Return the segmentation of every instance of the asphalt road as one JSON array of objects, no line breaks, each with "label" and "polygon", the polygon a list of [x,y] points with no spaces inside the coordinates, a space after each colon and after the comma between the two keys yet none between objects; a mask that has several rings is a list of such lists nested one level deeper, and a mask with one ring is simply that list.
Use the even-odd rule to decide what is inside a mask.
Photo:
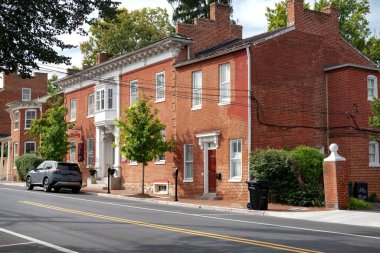
[{"label": "asphalt road", "polygon": [[27,191],[22,188],[0,185],[0,252],[87,252],[91,253],[106,252],[260,252],[380,252],[380,229],[365,227],[341,225],[278,218],[258,215],[236,214],[174,206],[169,206],[136,201],[131,201],[103,198],[90,194],[73,194],[69,191],[60,193],[46,193],[37,188],[33,191]]}]

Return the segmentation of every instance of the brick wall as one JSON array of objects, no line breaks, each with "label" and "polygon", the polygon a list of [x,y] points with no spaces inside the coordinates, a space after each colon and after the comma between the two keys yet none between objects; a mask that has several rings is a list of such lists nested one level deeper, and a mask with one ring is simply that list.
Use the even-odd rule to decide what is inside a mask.
[{"label": "brick wall", "polygon": [[47,93],[47,74],[43,73],[35,73],[32,79],[23,79],[15,73],[7,75],[5,74],[3,75],[4,81],[4,90],[0,91],[0,134],[11,134],[10,126],[11,122],[9,115],[9,113],[5,111],[5,105],[10,102],[20,100],[22,100],[22,88],[31,88],[31,100],[41,97],[45,96]]}]

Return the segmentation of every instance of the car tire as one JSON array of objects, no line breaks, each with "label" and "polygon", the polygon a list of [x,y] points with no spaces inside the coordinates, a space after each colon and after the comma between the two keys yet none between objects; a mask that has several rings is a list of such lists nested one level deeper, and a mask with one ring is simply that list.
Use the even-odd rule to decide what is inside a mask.
[{"label": "car tire", "polygon": [[33,190],[34,187],[32,183],[31,182],[31,178],[29,175],[26,179],[26,189],[29,190]]},{"label": "car tire", "polygon": [[58,187],[54,187],[54,192],[59,192],[60,190],[60,188]]},{"label": "car tire", "polygon": [[72,193],[79,193],[81,188],[73,188],[72,191]]},{"label": "car tire", "polygon": [[48,178],[46,178],[48,177],[44,178],[43,183],[43,188],[45,192],[50,192],[52,187],[51,186]]}]

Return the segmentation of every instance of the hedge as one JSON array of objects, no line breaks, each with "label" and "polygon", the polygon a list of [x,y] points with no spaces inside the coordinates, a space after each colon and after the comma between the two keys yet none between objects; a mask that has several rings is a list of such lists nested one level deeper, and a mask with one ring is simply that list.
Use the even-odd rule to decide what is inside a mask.
[{"label": "hedge", "polygon": [[37,167],[38,165],[44,161],[43,159],[34,155],[28,154],[24,155],[23,155],[16,159],[15,164],[17,169],[18,177],[19,175],[19,180],[24,181],[25,181],[27,173],[32,169]]}]

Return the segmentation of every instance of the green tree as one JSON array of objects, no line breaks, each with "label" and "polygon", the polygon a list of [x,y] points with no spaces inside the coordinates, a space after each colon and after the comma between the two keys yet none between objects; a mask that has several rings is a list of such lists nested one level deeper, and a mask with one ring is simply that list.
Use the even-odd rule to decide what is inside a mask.
[{"label": "green tree", "polygon": [[64,34],[71,34],[79,28],[79,32],[84,32],[80,28],[84,23],[91,23],[92,19],[88,15],[95,10],[99,10],[100,17],[111,17],[115,15],[115,8],[119,4],[111,0],[83,0],[79,1],[69,0],[64,1],[56,0],[33,0],[25,1],[3,0],[0,4],[0,72],[10,73],[18,71],[22,77],[30,77],[33,69],[39,69],[37,61],[58,64],[62,63],[69,64],[70,58],[57,53],[56,48],[65,49],[72,48],[74,45],[66,44],[57,36]]},{"label": "green tree", "polygon": [[54,74],[53,74],[51,78],[48,79],[48,85],[47,83],[48,87],[47,85],[48,92],[50,95],[54,95],[58,93],[60,91],[60,87],[54,84],[53,82],[57,80],[58,80],[58,76]]},{"label": "green tree", "polygon": [[[193,23],[194,18],[209,18],[210,8],[210,4],[217,1],[215,0],[197,0],[199,1],[191,0],[168,0],[168,3],[172,5],[173,11],[173,15],[172,19],[174,23],[180,22],[187,23]],[[220,3],[231,6],[231,15],[233,11],[232,8],[232,0],[220,0]]]},{"label": "green tree", "polygon": [[163,156],[167,151],[172,152],[174,149],[174,139],[167,141],[162,138],[162,132],[165,128],[157,116],[158,110],[156,109],[152,111],[152,103],[145,97],[132,106],[123,110],[123,118],[115,120],[115,125],[120,128],[118,143],[120,149],[120,153],[126,158],[142,164],[142,197],[144,197],[144,171],[146,164],[160,156]]},{"label": "green tree", "polygon": [[375,97],[373,103],[372,101],[371,110],[372,116],[370,117],[368,122],[370,126],[371,126],[377,130],[380,131],[380,100],[376,98]]},{"label": "green tree", "polygon": [[51,160],[62,161],[67,153],[69,149],[69,144],[68,140],[69,136],[66,132],[73,127],[73,123],[68,123],[65,121],[65,117],[67,110],[63,102],[62,97],[58,96],[54,96],[48,103],[49,109],[42,115],[41,119],[37,119],[32,122],[31,129],[27,133],[32,136],[33,136],[35,140],[40,142],[40,145],[36,151],[36,153],[40,155],[47,160]]},{"label": "green tree", "polygon": [[[366,37],[367,38],[370,33],[366,16],[370,10],[368,0],[360,0],[362,1],[350,0],[345,1],[339,0],[320,0],[315,2],[314,6],[314,10],[321,11],[324,6],[333,6],[339,8],[339,23],[341,35],[353,45],[360,50],[364,50]],[[277,28],[286,26],[287,22],[287,8],[286,1],[284,0],[276,4],[274,9],[267,8],[265,16],[266,14],[268,25],[268,30],[272,30]]]},{"label": "green tree", "polygon": [[129,11],[123,7],[118,13],[114,19],[99,19],[92,24],[89,30],[90,36],[88,41],[80,44],[80,48],[84,56],[82,64],[91,66],[95,65],[95,57],[97,53],[106,53],[108,56],[113,57],[148,45],[174,33],[174,28],[171,24],[166,10],[162,8],[145,8],[137,10]]},{"label": "green tree", "polygon": [[379,67],[380,65],[380,39],[373,36],[367,42],[363,52],[371,59],[375,62],[376,62]]}]

